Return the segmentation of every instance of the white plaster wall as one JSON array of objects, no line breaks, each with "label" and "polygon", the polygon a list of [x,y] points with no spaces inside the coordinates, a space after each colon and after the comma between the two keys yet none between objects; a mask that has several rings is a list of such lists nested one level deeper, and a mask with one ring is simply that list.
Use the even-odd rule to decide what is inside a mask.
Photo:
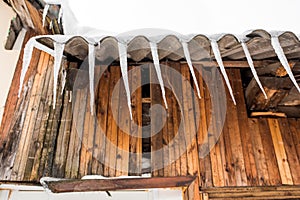
[{"label": "white plaster wall", "polygon": [[[12,80],[16,65],[19,56],[21,40],[20,38],[19,41],[14,50],[5,50],[4,48],[9,29],[11,19],[16,16],[16,15],[10,7],[2,1],[0,1],[0,124],[1,122],[3,113],[6,100],[10,86]],[[25,32],[23,31],[21,35]]]},{"label": "white plaster wall", "polygon": [[8,190],[0,190],[0,196],[1,200],[80,200],[84,199],[93,200],[106,200],[104,199],[111,200],[183,200],[182,193],[182,189],[152,189],[150,190],[128,191],[114,191],[110,192],[111,196],[109,198],[106,192],[91,192],[71,193],[67,193],[57,194],[49,193],[45,191],[19,191],[13,190],[9,199],[8,198]]}]

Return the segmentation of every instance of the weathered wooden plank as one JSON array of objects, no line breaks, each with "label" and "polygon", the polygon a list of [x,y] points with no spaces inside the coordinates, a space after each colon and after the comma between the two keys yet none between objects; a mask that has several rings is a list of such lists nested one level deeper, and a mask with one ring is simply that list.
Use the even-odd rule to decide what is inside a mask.
[{"label": "weathered wooden plank", "polygon": [[75,141],[77,138],[77,128],[76,130],[78,116],[80,111],[79,110],[81,101],[80,103],[82,92],[79,90],[72,92],[73,96],[72,100],[74,105],[73,109],[72,122],[71,128],[70,139],[68,147],[68,154],[66,162],[65,175],[66,178],[71,178],[72,174],[72,165],[73,159],[75,152]]},{"label": "weathered wooden plank", "polygon": [[[172,138],[169,137],[169,122],[171,117],[170,114],[170,109],[169,107],[171,107],[169,97],[169,89],[167,88],[168,82],[168,76],[166,67],[162,67],[161,72],[162,70],[162,75],[164,82],[166,95],[166,99],[167,101],[168,109],[166,112],[166,120],[163,126],[162,132],[163,146],[163,160],[164,166],[163,168],[164,176],[171,176],[171,164],[170,159],[172,159],[170,153],[171,155],[171,148],[170,143],[172,139]],[[164,65],[162,66],[166,66],[166,63],[161,63]]]},{"label": "weathered wooden plank", "polygon": [[[234,167],[236,179],[236,184],[239,186],[243,186],[247,185],[247,179],[245,169],[244,157],[243,152],[241,141],[240,130],[238,122],[238,117],[237,112],[238,112],[237,108],[233,103],[231,99],[230,100],[227,94],[227,108],[230,112],[227,112],[228,122],[227,124],[229,132],[229,136],[230,140],[233,159],[234,163]],[[229,70],[231,71],[227,71],[228,75],[231,77],[234,72],[233,70]],[[235,96],[237,95],[235,89],[234,92]],[[231,85],[233,85],[234,84],[231,79]]]},{"label": "weathered wooden plank", "polygon": [[269,177],[269,181],[270,185],[280,185],[281,183],[281,178],[280,178],[278,166],[275,154],[274,148],[270,131],[268,124],[268,122],[266,118],[262,118],[258,120],[259,127],[259,131],[262,139],[263,150],[265,158],[265,162],[267,166],[268,170]]},{"label": "weathered wooden plank", "polygon": [[240,72],[240,70],[236,69],[238,70],[232,70],[233,74],[232,79],[233,77],[233,87],[237,94],[236,97],[236,104],[238,119],[239,128],[241,137],[241,142],[243,151],[243,155],[245,166],[245,170],[247,178],[247,185],[257,185],[258,183],[256,165],[255,167],[255,162],[253,149],[251,139],[249,126],[246,107],[245,106],[244,91],[243,93],[242,82]]},{"label": "weathered wooden plank", "polygon": [[32,129],[34,125],[37,112],[35,107],[38,101],[36,97],[37,94],[41,87],[40,86],[41,76],[43,72],[44,59],[45,60],[50,59],[48,58],[50,57],[45,54],[47,53],[42,53],[39,60],[37,68],[37,72],[34,78],[32,86],[31,94],[29,100],[28,110],[27,110],[22,131],[18,149],[15,160],[13,171],[17,171],[17,175],[16,180],[23,180],[25,169],[27,158],[28,158],[30,141],[32,137]]},{"label": "weathered wooden plank", "polygon": [[181,65],[181,71],[184,78],[182,79],[183,99],[183,104],[185,131],[187,144],[188,166],[188,172],[192,175],[197,175],[199,171],[199,163],[198,150],[198,146],[196,143],[196,129],[195,116],[193,104],[193,99],[195,99],[194,93],[192,92],[192,88],[190,82],[190,74],[189,69],[187,65]]},{"label": "weathered wooden plank", "polygon": [[265,157],[264,151],[264,147],[262,143],[262,139],[260,134],[259,131],[258,119],[253,118],[248,121],[251,135],[252,141],[253,149],[255,160],[257,171],[259,183],[259,185],[270,185],[269,178],[268,170]]},{"label": "weathered wooden plank", "polygon": [[[129,76],[129,80],[131,80],[132,105],[132,107],[133,121],[131,121],[131,125],[129,145],[129,153],[130,151],[129,160],[129,175],[141,175],[142,171],[142,88],[140,87],[142,83],[141,76],[141,69],[138,67],[131,67],[132,71]],[[134,91],[133,92],[133,88],[138,88]]]},{"label": "weathered wooden plank", "polygon": [[295,146],[297,153],[298,159],[300,160],[300,131],[299,126],[300,128],[300,121],[299,119],[295,120],[297,119],[289,119],[289,123],[292,136],[293,140],[293,142]]},{"label": "weathered wooden plank", "polygon": [[213,184],[217,187],[224,186],[224,178],[222,161],[220,147],[220,143],[218,140],[218,121],[218,115],[221,109],[219,101],[218,96],[218,85],[217,74],[218,72],[216,68],[212,68],[207,74],[208,74],[207,81],[210,87],[209,86],[209,91],[211,99],[210,98],[211,104],[210,102],[211,109],[213,105],[214,107],[214,101],[217,106],[219,106],[212,109],[211,110],[211,125],[209,132],[210,134],[208,138],[209,140],[209,145],[211,146],[210,157],[212,166]]},{"label": "weathered wooden plank", "polygon": [[61,125],[61,128],[59,132],[58,141],[62,141],[58,144],[60,144],[60,146],[57,145],[57,149],[55,161],[53,165],[53,176],[55,173],[55,177],[61,178],[65,177],[65,172],[66,162],[68,155],[68,150],[70,138],[71,129],[72,121],[72,102],[69,101],[71,97],[71,92],[67,91],[65,91],[64,98],[64,107],[63,114],[66,116],[62,119],[65,121],[62,121],[63,125]]},{"label": "weathered wooden plank", "polygon": [[30,95],[36,96],[35,103],[34,101],[34,106],[31,111],[32,113],[32,120],[28,132],[32,133],[32,137],[31,138],[29,142],[28,140],[29,146],[28,159],[27,159],[24,173],[24,177],[23,180],[29,180],[30,178],[36,151],[37,150],[39,131],[38,131],[40,127],[41,122],[41,118],[43,110],[44,104],[43,98],[46,94],[49,82],[49,77],[47,77],[48,66],[49,62],[50,56],[42,52],[41,54],[45,54],[44,60],[41,64],[41,71],[36,72],[41,75],[39,82],[40,85],[38,90],[36,94],[32,94]]},{"label": "weathered wooden plank", "polygon": [[[159,176],[163,176],[163,168],[162,170],[163,162],[163,149],[162,151],[163,145],[163,133],[162,129],[164,125],[165,125],[163,119],[162,110],[157,108],[156,112],[152,111],[151,118],[151,160],[152,172],[152,176],[156,177]],[[152,105],[152,107],[156,105],[157,106],[156,104],[160,104],[160,106],[164,106],[163,104],[161,92],[160,87],[158,84],[151,84],[150,87],[150,95],[152,99],[151,107]],[[158,83],[157,78],[157,76],[153,65],[150,65],[150,81],[153,83]]]},{"label": "weathered wooden plank", "polygon": [[117,153],[116,162],[116,176],[127,175],[128,175],[129,163],[129,143],[130,125],[131,120],[130,118],[130,114],[128,109],[127,98],[125,89],[124,85],[124,81],[120,78],[119,87],[119,106],[117,120],[118,125],[119,127],[117,135],[118,139],[117,140],[117,150],[116,155]]},{"label": "weathered wooden plank", "polygon": [[[50,118],[49,119],[45,135],[45,138],[43,146],[42,157],[44,162],[42,162],[41,161],[39,170],[40,176],[51,176],[52,174],[52,168],[54,156],[54,153],[57,139],[57,135],[59,127],[59,123],[62,106],[62,97],[61,93],[62,89],[61,85],[61,81],[58,80],[57,90],[57,94],[56,98],[55,109],[53,106],[53,101],[51,104]],[[49,98],[53,98],[52,96]],[[61,78],[61,76],[58,77]]]},{"label": "weathered wooden plank", "polygon": [[180,65],[179,63],[175,63],[171,65],[173,66],[174,71],[172,71],[172,85],[176,92],[174,94],[177,101],[176,105],[174,105],[173,113],[174,133],[178,135],[177,138],[177,144],[179,145],[178,150],[179,156],[179,161],[180,165],[177,166],[179,173],[183,176],[187,175],[187,159],[186,146],[185,135],[182,123],[183,123],[183,108],[181,104],[182,104],[183,100],[182,101],[183,96],[182,89],[181,77],[182,76],[178,77],[178,73],[180,73]]},{"label": "weathered wooden plank", "polygon": [[[116,153],[118,127],[117,122],[118,124],[119,96],[119,89],[116,90],[113,97],[113,91],[115,87],[117,82],[120,78],[121,76],[120,69],[119,67],[111,66],[110,68],[111,76],[109,88],[109,98],[110,96],[108,107],[108,113],[107,134],[107,139],[105,153],[105,157],[106,163],[104,175],[107,176],[115,176],[116,158]],[[114,112],[115,116],[112,116]]]},{"label": "weathered wooden plank", "polygon": [[280,177],[281,175],[282,184],[287,184],[292,185],[293,183],[291,172],[288,164],[287,157],[283,141],[280,129],[278,120],[269,118],[268,121],[270,129],[271,134],[276,156],[279,169]]},{"label": "weathered wooden plank", "polygon": [[[194,153],[194,156],[197,157],[198,162],[194,163],[198,166],[197,168],[198,172],[198,180],[195,181],[196,186],[198,186],[203,185],[202,180],[204,180],[200,177],[201,173],[201,167],[203,170],[203,166],[200,165],[201,159],[204,160],[203,158],[208,151],[209,146],[208,141],[208,129],[205,106],[206,102],[205,94],[203,94],[209,92],[208,91],[205,85],[203,77],[203,67],[201,64],[200,68],[195,69],[197,75],[196,78],[198,80],[190,80],[193,81],[197,81],[200,90],[200,94],[201,98],[199,100],[198,94],[198,90],[197,92],[195,84],[194,86],[194,102],[197,102],[194,107],[195,115],[196,131],[195,135],[196,143],[197,154]],[[207,179],[210,180],[205,183],[205,185],[209,185],[212,184],[212,180]],[[207,161],[209,162],[205,163],[206,167],[211,166],[211,162]],[[209,176],[209,171],[207,171],[208,173],[207,172],[208,177],[211,177],[211,173]],[[209,158],[209,155],[205,157]],[[201,198],[199,197],[197,196],[197,198]],[[205,170],[205,165],[204,168]]]},{"label": "weathered wooden plank", "polygon": [[277,119],[279,120],[280,130],[281,131],[285,149],[286,151],[287,156],[287,160],[291,173],[294,186],[295,185],[300,185],[300,163],[297,154],[295,146],[293,142],[293,137],[292,139],[291,133],[288,122],[288,119],[284,118],[282,119]]},{"label": "weathered wooden plank", "polygon": [[93,174],[97,174],[104,175],[104,162],[103,164],[105,154],[106,136],[105,136],[107,128],[107,123],[109,96],[109,91],[110,73],[106,66],[97,66],[96,69],[98,68],[100,72],[99,73],[103,75],[100,78],[98,86],[96,102],[97,106],[97,122],[95,138],[95,147],[93,155],[95,159],[93,163]]},{"label": "weathered wooden plank", "polygon": [[184,187],[188,186],[197,178],[194,176],[186,176],[182,177],[162,177],[144,178],[110,179],[79,180],[57,181],[48,183],[48,186],[51,191],[55,193],[74,192],[102,191],[128,190],[133,189],[142,189],[161,188]]},{"label": "weathered wooden plank", "polygon": [[[68,150],[69,144],[72,125],[73,110],[72,109],[73,104],[72,103],[72,92],[67,90],[67,87],[65,87],[64,92],[64,99],[63,116],[65,113],[65,118],[62,118],[60,129],[59,129],[57,146],[56,155],[55,161],[53,165],[53,171],[52,173],[57,177],[61,177],[61,178],[65,177],[65,171],[66,163],[68,156]],[[71,62],[68,62],[63,65],[64,66],[64,70],[67,70],[71,68],[77,67],[77,65]]]},{"label": "weathered wooden plank", "polygon": [[202,139],[203,146],[199,148],[201,154],[203,156],[205,156],[201,161],[200,163],[203,163],[203,171],[204,169],[203,175],[204,173],[202,180],[202,186],[206,186],[209,187],[213,186],[212,168],[212,164],[210,158],[210,153],[206,155],[202,153],[208,151],[211,149],[209,141],[210,134],[207,132],[210,132],[209,127],[210,122],[211,124],[211,98],[210,93],[208,88],[210,73],[207,69],[201,66],[200,65],[201,73],[200,75],[199,73],[199,80],[200,80],[202,74],[203,80],[203,98],[202,96],[203,102],[203,106],[205,107],[201,107],[201,112],[203,118],[201,123],[200,124],[203,128],[202,127],[203,135],[200,137],[204,137]]},{"label": "weathered wooden plank", "polygon": [[[79,101],[78,108],[76,116],[78,118],[73,118],[73,122],[75,126],[71,128],[75,128],[74,133],[74,149],[71,168],[71,178],[78,178],[79,174],[80,158],[80,153],[82,146],[82,142],[84,129],[85,115],[86,106],[87,106],[88,88],[84,88],[84,89],[78,91],[77,95],[78,95],[78,99],[76,99],[76,101],[78,100]],[[74,107],[74,112],[76,111]],[[79,92],[80,94],[79,96],[78,94]],[[74,114],[73,112],[74,116],[75,116],[75,113]]]},{"label": "weathered wooden plank", "polygon": [[[90,95],[87,96],[87,101],[86,108],[83,109],[83,114],[85,115],[83,127],[83,131],[81,141],[80,159],[79,170],[79,177],[82,177],[89,174],[89,171],[91,171],[91,165],[92,155],[93,143],[94,129],[93,125],[94,125],[93,121],[93,117],[90,111],[91,111],[90,104]],[[90,163],[90,168],[89,166]]]},{"label": "weathered wooden plank", "polygon": [[[189,69],[187,65],[181,65],[182,80],[183,102],[184,124],[184,131],[187,144],[187,159],[188,163],[187,168],[189,175],[194,175],[199,176],[199,165],[198,148],[196,134],[195,110],[194,104],[193,101],[195,98],[192,87],[191,86],[190,73]],[[190,187],[188,194],[189,194],[189,199],[200,199],[199,192],[199,178],[197,178]]]},{"label": "weathered wooden plank", "polygon": [[[18,97],[19,87],[20,83],[19,83],[22,67],[23,58],[24,50],[25,45],[30,38],[36,35],[37,34],[32,31],[28,31],[25,35],[20,54],[15,71],[13,77],[12,82],[10,87],[5,105],[4,111],[1,123],[0,132],[0,149],[4,147],[2,146],[4,145],[8,135],[9,130],[11,127],[13,123],[12,119],[18,103]],[[30,63],[29,68],[25,77],[24,82],[25,83],[27,82],[30,76],[32,76],[35,70],[39,60],[40,55],[40,51],[34,49],[32,55],[33,55]]]},{"label": "weathered wooden plank", "polygon": [[209,194],[208,195],[210,200],[211,199],[297,199],[300,197],[300,193],[299,186],[271,186],[255,187],[251,187],[247,186],[249,187],[233,187],[211,188],[201,188],[201,192]]},{"label": "weathered wooden plank", "polygon": [[[169,156],[169,160],[168,162],[170,166],[169,169],[169,176],[179,176],[180,172],[178,169],[180,168],[180,163],[177,162],[179,157],[179,151],[177,151],[176,153],[178,140],[175,137],[178,135],[174,132],[173,113],[174,103],[176,107],[176,100],[173,93],[174,91],[170,90],[172,82],[171,78],[172,78],[172,67],[172,63],[165,63],[166,68],[164,73],[166,77],[165,81],[167,82],[166,85],[169,89],[166,90],[166,95],[168,107],[167,123],[167,127],[168,133],[167,131],[168,141]],[[176,161],[178,166],[179,163],[179,165],[176,169]]]},{"label": "weathered wooden plank", "polygon": [[[61,114],[63,107],[63,102],[62,87],[60,83],[58,86],[56,104],[54,119],[53,118],[54,122],[51,131],[51,138],[50,145],[48,149],[48,155],[47,153],[48,159],[46,163],[46,170],[44,174],[46,176],[53,176],[55,173],[52,172],[53,167],[53,163],[55,154],[55,149],[57,145],[57,135],[59,130],[59,126],[61,121]],[[61,75],[60,78],[62,78]]]},{"label": "weathered wooden plank", "polygon": [[[19,111],[17,112],[12,120],[14,122],[9,133],[9,137],[6,139],[4,147],[2,148],[0,156],[1,156],[1,161],[2,161],[0,165],[1,167],[1,179],[6,180],[11,180],[11,175],[16,176],[16,172],[12,173],[12,171],[14,163],[14,159],[18,148],[18,144],[22,130],[23,125],[24,121],[24,118],[26,114],[23,110],[27,110],[28,108],[29,101],[26,99],[28,99],[31,92],[31,88],[29,88],[24,91],[22,97],[18,103],[17,108]],[[32,80],[31,78],[30,83]]]},{"label": "weathered wooden plank", "polygon": [[48,65],[47,76],[49,80],[50,78],[49,82],[48,87],[43,96],[45,101],[45,104],[43,109],[42,122],[40,126],[38,137],[37,141],[38,147],[36,150],[34,161],[33,165],[30,179],[32,180],[36,180],[42,176],[39,174],[40,162],[44,163],[42,155],[45,137],[45,132],[46,134],[47,128],[48,120],[50,116],[50,110],[52,110],[52,106],[51,105],[52,101],[53,85],[53,59],[51,56],[51,58]]},{"label": "weathered wooden plank", "polygon": [[225,124],[223,128],[223,131],[221,137],[224,141],[224,148],[226,161],[227,162],[223,163],[225,171],[224,173],[225,185],[228,186],[235,186],[236,184],[235,172],[234,167],[234,162],[231,149],[231,143],[229,135],[229,131],[227,126],[228,120],[225,120]]}]

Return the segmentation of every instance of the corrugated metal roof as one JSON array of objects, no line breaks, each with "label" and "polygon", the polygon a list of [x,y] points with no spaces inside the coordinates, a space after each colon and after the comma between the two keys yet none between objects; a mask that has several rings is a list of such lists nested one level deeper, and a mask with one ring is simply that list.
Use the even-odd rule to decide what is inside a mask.
[{"label": "corrugated metal roof", "polygon": [[[264,30],[255,30],[250,32],[246,36],[246,44],[254,60],[272,59],[277,57],[271,43],[271,33]],[[185,58],[180,38],[175,35],[165,35],[158,43],[158,51],[160,59],[167,59],[177,61]],[[223,60],[245,60],[245,55],[238,38],[231,34],[224,34],[217,40]],[[199,61],[212,58],[213,54],[211,49],[210,40],[206,35],[199,34],[192,37],[192,38],[188,43],[188,47],[193,61]],[[134,61],[138,62],[144,59],[152,59],[149,41],[147,37],[142,35],[137,35],[130,40],[127,45],[128,58],[132,59]],[[290,59],[298,59],[300,56],[300,43],[299,39],[295,33],[286,31],[279,34],[279,40],[287,58]],[[109,58],[118,59],[119,55],[118,48],[118,37],[108,36],[100,39],[100,48],[96,50],[96,58],[101,61],[103,61]],[[85,59],[88,53],[88,42],[83,36],[72,36],[66,43],[65,48],[65,52],[82,60]],[[46,36],[37,40],[53,49],[53,39]]]}]

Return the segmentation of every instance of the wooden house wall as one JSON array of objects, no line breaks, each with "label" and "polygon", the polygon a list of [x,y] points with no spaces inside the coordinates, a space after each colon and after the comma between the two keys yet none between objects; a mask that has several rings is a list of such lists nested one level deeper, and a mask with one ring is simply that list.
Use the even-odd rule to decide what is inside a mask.
[{"label": "wooden house wall", "polygon": [[[17,101],[16,105],[17,109],[11,114],[7,109],[5,114],[9,116],[9,127],[2,124],[2,131],[0,175],[1,180],[19,181],[38,181],[40,177],[48,176],[62,178],[80,178],[85,175],[94,174],[106,176],[138,175],[142,173],[141,165],[142,159],[142,140],[138,137],[142,135],[142,92],[140,88],[133,93],[132,99],[133,122],[130,118],[122,82],[119,90],[113,91],[117,82],[121,77],[120,67],[112,66],[106,69],[96,89],[96,123],[90,114],[89,93],[88,85],[78,90],[73,94],[65,89],[62,92],[61,73],[58,87],[56,105],[54,110],[52,105],[53,75],[53,58],[45,53],[36,51],[28,76],[28,81],[22,95]],[[226,69],[238,104],[234,105],[226,89],[226,96],[227,109],[225,122],[220,139],[216,138],[214,134],[207,134],[207,127],[210,122],[216,120],[211,112],[211,95],[206,84],[213,84],[216,78],[216,70],[209,68],[203,68],[206,83],[200,73],[196,74],[200,88],[202,98],[198,99],[188,87],[191,82],[191,76],[187,65],[178,63],[166,63],[182,74],[182,79],[172,79],[174,72],[166,70],[162,74],[172,74],[163,78],[165,82],[173,83],[183,91],[178,97],[182,100],[183,104],[180,108],[171,90],[167,89],[166,94],[168,107],[166,122],[162,129],[156,134],[151,137],[151,161],[153,166],[157,166],[179,157],[175,161],[163,168],[152,172],[152,176],[172,176],[199,175],[195,187],[251,186],[300,185],[300,120],[293,118],[249,118],[247,114],[239,68]],[[153,84],[150,89],[152,107],[156,104],[164,105],[158,84]],[[205,158],[199,158],[199,150],[204,142],[211,143],[217,140],[216,144]],[[141,85],[141,70],[138,66],[134,66],[135,72],[129,78],[130,86]],[[163,116],[154,116],[149,125],[158,124]],[[62,69],[78,67],[72,63],[64,61]],[[156,151],[174,139],[174,144],[162,151]],[[183,113],[184,121],[183,129],[178,127]],[[106,158],[109,165],[104,165],[97,160]],[[154,71],[150,69],[150,78],[156,79]],[[96,66],[97,73],[103,70],[103,66]],[[221,88],[216,84],[216,92],[221,92]],[[125,128],[118,128],[119,123]],[[136,153],[129,155],[126,151]],[[196,133],[196,137],[192,137],[192,133]],[[199,127],[195,126],[198,119]],[[151,126],[151,132],[156,131]],[[74,122],[81,122],[80,126]],[[10,88],[14,91],[19,88]],[[113,117],[113,111],[117,117]],[[105,142],[104,138],[111,142]],[[220,108],[225,105],[219,104]],[[116,107],[111,105],[120,105]]]}]

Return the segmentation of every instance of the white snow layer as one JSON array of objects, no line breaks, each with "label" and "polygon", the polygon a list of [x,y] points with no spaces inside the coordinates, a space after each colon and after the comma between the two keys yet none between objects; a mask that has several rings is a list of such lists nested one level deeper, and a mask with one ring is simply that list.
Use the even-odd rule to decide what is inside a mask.
[{"label": "white snow layer", "polygon": [[129,86],[128,75],[127,67],[128,69],[127,60],[127,45],[123,43],[119,42],[118,43],[119,55],[121,71],[123,80],[126,93],[128,109],[129,109],[130,117],[132,121],[132,117],[131,100],[130,90]]},{"label": "white snow layer", "polygon": [[165,104],[166,109],[168,109],[168,107],[166,99],[164,85],[162,76],[160,66],[158,52],[157,48],[157,44],[153,42],[150,42],[150,46],[153,60],[154,64],[154,65],[158,79],[160,86],[162,94],[163,99]]},{"label": "white snow layer", "polygon": [[95,59],[95,46],[94,44],[90,44],[88,45],[89,49],[88,59],[89,63],[89,79],[90,101],[90,109],[91,115],[93,115],[94,101],[94,77]]},{"label": "white snow layer", "polygon": [[234,105],[236,105],[236,103],[233,93],[232,88],[229,81],[224,65],[222,60],[221,53],[220,53],[218,45],[217,40],[212,39],[210,40],[211,42],[211,46],[216,60],[220,68],[222,74],[225,80],[225,82],[228,88],[230,94],[233,101]]},{"label": "white snow layer", "polygon": [[247,46],[246,45],[244,41],[241,41],[241,44],[243,49],[246,56],[246,58],[252,73],[259,87],[263,93],[266,100],[268,98],[266,93],[260,81],[254,66],[252,58]]},{"label": "white snow layer", "polygon": [[62,60],[63,53],[64,49],[64,44],[59,43],[55,42],[54,45],[54,59],[55,57],[54,64],[54,79],[53,96],[53,108],[54,110],[56,105],[57,87],[58,77],[61,64]]},{"label": "white snow layer", "polygon": [[279,40],[277,36],[272,35],[271,40],[272,47],[274,48],[276,54],[284,68],[287,72],[291,80],[299,92],[300,92],[300,88],[295,78],[289,65],[288,61],[280,44]]},{"label": "white snow layer", "polygon": [[185,57],[189,67],[194,83],[196,87],[197,93],[199,98],[201,98],[200,90],[198,84],[195,74],[194,70],[190,56],[190,53],[188,47],[188,43],[183,41],[182,44],[183,49]]}]

